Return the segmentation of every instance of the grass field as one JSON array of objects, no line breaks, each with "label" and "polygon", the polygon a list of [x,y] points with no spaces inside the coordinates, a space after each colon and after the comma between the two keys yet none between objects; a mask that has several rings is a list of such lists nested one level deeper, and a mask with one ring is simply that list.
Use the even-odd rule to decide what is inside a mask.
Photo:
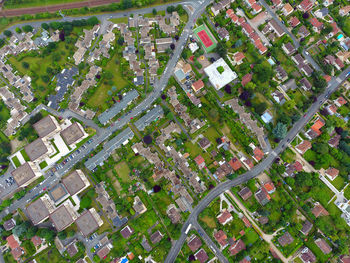
[{"label": "grass field", "polygon": [[61,255],[56,248],[51,248],[53,249],[48,248],[50,249],[45,250],[35,257],[36,262],[41,263],[46,263],[48,262],[52,263],[56,263],[65,262],[65,260]]},{"label": "grass field", "polygon": [[204,222],[204,223],[208,225],[209,226],[207,227],[214,228],[216,227],[216,223],[214,218],[207,216],[202,216],[204,217],[200,217],[200,220]]},{"label": "grass field", "polygon": [[345,181],[343,177],[339,176],[337,176],[332,182],[328,177],[328,176],[325,177],[331,182],[333,186],[337,188],[337,190],[342,190],[345,185]]},{"label": "grass field", "polygon": [[115,169],[118,175],[121,179],[122,181],[128,183],[126,182],[131,182],[131,180],[129,176],[130,170],[126,162],[123,161],[119,163],[115,166]]},{"label": "grass field", "polygon": [[[207,53],[208,53],[214,50],[217,44],[217,41],[216,41],[214,36],[212,35],[210,31],[205,25],[201,25],[193,30],[194,33],[197,39],[197,40],[201,42],[202,46]],[[198,33],[202,31],[203,29],[209,37],[212,42],[212,44],[210,46],[206,47],[199,36]]]},{"label": "grass field", "polygon": [[109,19],[110,21],[116,24],[121,23],[126,23],[127,25],[128,21],[128,17],[118,17],[120,18],[115,18]]},{"label": "grass field", "polygon": [[[99,110],[103,111],[109,108],[110,107],[107,102],[112,99],[111,96],[108,95],[108,91],[111,89],[111,85],[102,81],[100,86],[96,89],[95,93],[91,96],[87,102],[87,106],[94,108],[99,108]],[[119,64],[116,64],[115,61],[117,58],[116,54],[108,63],[107,65],[103,70],[112,72],[113,74],[113,79],[111,80],[115,85],[117,89],[117,92],[125,88],[128,84],[128,83],[123,77],[121,73]]]}]

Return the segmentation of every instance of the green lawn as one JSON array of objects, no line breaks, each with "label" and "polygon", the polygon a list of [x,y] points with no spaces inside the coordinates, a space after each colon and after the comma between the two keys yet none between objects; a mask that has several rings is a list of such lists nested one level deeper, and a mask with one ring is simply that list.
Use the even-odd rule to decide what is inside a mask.
[{"label": "green lawn", "polygon": [[30,159],[28,155],[27,154],[23,148],[20,152],[25,161],[30,161]]},{"label": "green lawn", "polygon": [[126,183],[131,182],[131,180],[129,176],[130,171],[129,167],[126,162],[123,161],[119,163],[115,166],[115,169],[118,175],[121,179],[122,181]]},{"label": "green lawn", "polygon": [[210,140],[212,144],[216,144],[216,139],[222,136],[218,133],[218,132],[214,127],[210,127],[202,134]]},{"label": "green lawn", "polygon": [[12,161],[16,167],[16,168],[20,166],[21,165],[19,160],[17,156],[14,156],[12,159]]},{"label": "green lawn", "polygon": [[[108,92],[111,88],[112,87],[108,83],[104,83],[104,80],[102,80],[100,85],[96,90],[94,94],[88,99],[87,103],[88,107],[94,108],[98,108],[100,111],[104,111],[110,107],[107,102],[112,99],[108,94]],[[123,78],[119,64],[116,64],[115,61],[117,59],[117,55],[115,55],[108,63],[106,67],[102,69],[105,71],[109,71],[113,73],[113,79],[110,80],[115,84],[115,85],[117,89],[117,92],[125,88],[128,84],[128,82]]]},{"label": "green lawn", "polygon": [[158,11],[155,16],[153,13],[144,14],[144,17],[152,18],[158,15],[165,16],[166,12],[165,14],[165,10],[160,10],[162,11]]},{"label": "green lawn", "polygon": [[254,229],[250,228],[248,229],[250,230],[247,230],[243,238],[243,241],[246,243],[244,244],[250,245],[248,244],[253,244],[259,239],[259,235],[256,233]]},{"label": "green lawn", "polygon": [[331,182],[333,186],[337,188],[337,190],[342,190],[346,183],[343,177],[339,176],[336,177],[333,181],[329,180],[330,179],[326,176],[327,179]]},{"label": "green lawn", "polygon": [[346,198],[350,200],[350,186],[346,187],[346,189],[344,190],[344,194],[345,198]]},{"label": "green lawn", "polygon": [[314,242],[314,239],[310,237],[308,241],[306,242],[305,243],[308,248],[314,253],[317,258],[317,262],[327,262],[327,260],[329,256],[323,254],[323,253]]},{"label": "green lawn", "polygon": [[118,18],[115,18],[109,19],[110,21],[116,24],[122,23],[126,23],[127,25],[128,21],[128,17],[122,17]]},{"label": "green lawn", "polygon": [[38,255],[36,255],[35,259],[37,263],[46,263],[48,262],[53,263],[57,263],[66,262],[66,261],[61,255],[55,247],[53,247],[45,250]]},{"label": "green lawn", "polygon": [[41,162],[39,165],[40,169],[43,169],[48,166],[47,162],[45,161]]},{"label": "green lawn", "polygon": [[7,121],[10,117],[10,112],[6,105],[4,103],[2,99],[0,102],[0,117],[1,127],[4,127]]}]

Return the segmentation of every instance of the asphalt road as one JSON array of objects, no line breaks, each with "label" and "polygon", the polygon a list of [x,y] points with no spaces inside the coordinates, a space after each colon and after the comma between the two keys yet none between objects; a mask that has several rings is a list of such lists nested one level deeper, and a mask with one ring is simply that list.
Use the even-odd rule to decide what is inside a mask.
[{"label": "asphalt road", "polygon": [[217,197],[222,193],[240,184],[244,183],[257,176],[270,167],[277,156],[282,153],[287,146],[316,113],[328,97],[332,93],[349,77],[350,72],[350,68],[347,68],[341,73],[339,77],[332,79],[324,93],[320,95],[315,103],[314,102],[307,112],[298,122],[294,124],[293,128],[289,131],[287,135],[271,153],[260,163],[251,170],[230,181],[227,181],[218,185],[205,196],[193,210],[186,222],[184,223],[181,236],[173,245],[165,261],[166,263],[170,263],[174,262],[178,254],[184,243],[187,236],[185,232],[188,226],[191,224],[195,226],[198,225],[197,220],[200,213]]}]

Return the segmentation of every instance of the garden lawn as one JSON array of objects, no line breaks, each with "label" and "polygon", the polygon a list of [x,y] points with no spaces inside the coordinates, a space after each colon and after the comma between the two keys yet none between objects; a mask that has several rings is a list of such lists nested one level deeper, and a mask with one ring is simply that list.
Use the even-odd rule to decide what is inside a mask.
[{"label": "garden lawn", "polygon": [[116,24],[121,23],[126,23],[127,25],[128,21],[128,17],[118,17],[120,18],[115,18],[109,19],[110,21]]},{"label": "garden lawn", "polygon": [[337,176],[333,181],[329,180],[330,179],[326,176],[327,179],[331,182],[333,186],[337,188],[337,190],[340,190],[338,191],[342,190],[345,185],[345,181],[343,177],[341,176]]},{"label": "garden lawn", "polygon": [[345,199],[346,197],[349,201],[350,199],[350,186],[347,186],[345,190],[344,189],[344,193]]},{"label": "garden lawn", "polygon": [[14,156],[12,159],[12,161],[16,167],[16,168],[20,166],[20,162],[17,156]]},{"label": "garden lawn", "polygon": [[23,148],[20,152],[25,161],[30,161],[30,159],[28,155],[27,154]]},{"label": "garden lawn", "polygon": [[65,260],[61,255],[56,248],[50,248],[45,250],[38,255],[36,255],[35,259],[37,263],[48,263],[46,262],[54,263],[58,263],[65,262]]},{"label": "garden lawn", "polygon": [[216,222],[215,219],[207,215],[200,217],[200,220],[205,223],[208,227],[213,228],[217,227],[216,226]]},{"label": "garden lawn", "polygon": [[[103,111],[109,108],[107,101],[111,99],[111,95],[108,95],[108,91],[111,89],[111,85],[105,84],[104,81],[106,80],[102,80],[100,85],[96,90],[94,94],[90,97],[87,103],[89,107],[95,108],[97,107],[102,111]],[[113,78],[112,80],[117,89],[117,91],[119,91],[125,88],[128,84],[128,82],[123,78],[121,73],[120,70],[120,66],[115,63],[115,59],[117,59],[117,56],[114,56],[108,63],[106,67],[102,69],[112,72],[113,72]]]},{"label": "garden lawn", "polygon": [[216,139],[220,137],[221,137],[221,136],[214,127],[210,126],[212,127],[210,127],[202,134],[210,140],[212,144],[216,144]]},{"label": "garden lawn", "polygon": [[243,237],[243,241],[248,245],[249,244],[253,244],[259,239],[259,235],[256,233],[254,229],[250,228],[249,227],[249,231],[248,229]]},{"label": "garden lawn", "polygon": [[129,176],[130,170],[126,162],[123,161],[119,163],[115,166],[115,169],[118,175],[121,179],[122,181],[126,183],[131,182],[131,180]]}]

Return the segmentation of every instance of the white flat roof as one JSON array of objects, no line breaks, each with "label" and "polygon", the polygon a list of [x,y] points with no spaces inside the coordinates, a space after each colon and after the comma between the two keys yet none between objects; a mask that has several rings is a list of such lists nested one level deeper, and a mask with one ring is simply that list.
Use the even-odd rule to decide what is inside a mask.
[{"label": "white flat roof", "polygon": [[[204,69],[205,72],[209,78],[209,80],[214,87],[214,88],[218,90],[220,89],[232,81],[237,78],[237,74],[233,71],[231,69],[226,63],[223,58],[220,58],[212,64]],[[218,70],[219,67],[222,67],[224,71],[220,73]]]}]

